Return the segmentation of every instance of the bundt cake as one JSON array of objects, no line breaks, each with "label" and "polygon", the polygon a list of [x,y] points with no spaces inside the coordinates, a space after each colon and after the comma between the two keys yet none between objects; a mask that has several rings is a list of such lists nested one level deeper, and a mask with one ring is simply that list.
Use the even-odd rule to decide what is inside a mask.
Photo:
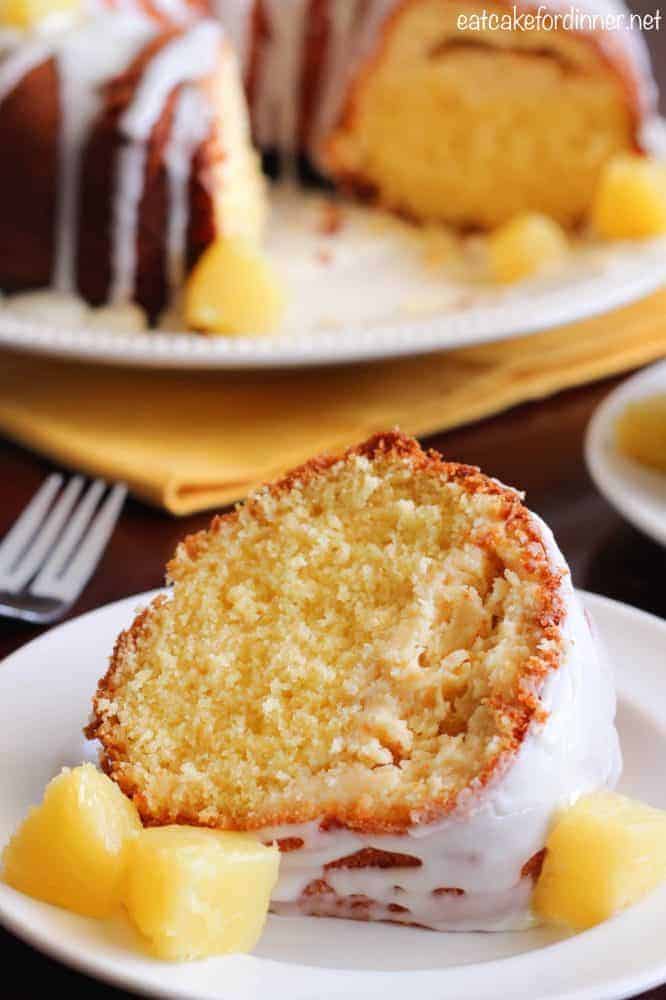
[{"label": "bundt cake", "polygon": [[[62,292],[76,291],[93,304],[139,302],[154,320],[179,295],[185,274],[217,234],[255,238],[263,208],[260,184],[248,141],[245,109],[232,49],[239,54],[256,145],[283,158],[303,158],[334,185],[419,221],[452,223],[461,227],[495,227],[522,211],[543,213],[570,227],[588,214],[601,169],[618,152],[641,149],[641,129],[654,112],[654,89],[644,46],[636,32],[598,28],[572,30],[552,20],[566,10],[555,0],[539,7],[541,21],[508,30],[501,17],[514,17],[502,0],[160,0],[128,0],[116,11],[116,0],[86,0],[87,17],[69,31],[34,30],[12,40],[0,37],[0,140],[10,153],[0,163],[0,246],[12,248],[0,258],[0,290],[9,292],[53,285]],[[532,7],[510,9],[535,19]],[[603,0],[602,10],[617,12],[612,0]]]},{"label": "bundt cake", "polygon": [[[627,29],[576,31],[554,26],[553,17],[569,9],[555,1],[540,6],[541,24],[521,23],[511,31],[501,18],[512,18],[511,7],[500,0],[225,0],[215,0],[217,10],[243,59],[256,140],[261,147],[291,154],[303,150],[325,176],[343,187],[415,219],[491,228],[525,209],[546,213],[569,227],[581,221],[588,210],[601,166],[616,152],[638,147],[642,120],[653,111],[654,91],[642,38]],[[519,3],[517,13],[534,17],[536,7]],[[609,0],[596,10],[617,14],[618,8]]]},{"label": "bundt cake", "polygon": [[217,22],[202,20],[185,27],[161,27],[153,18],[125,13],[104,13],[67,28],[16,36],[0,55],[0,144],[5,153],[0,162],[0,248],[0,289],[8,292],[51,285],[62,292],[77,292],[93,304],[139,302],[153,319],[178,295],[184,276],[205,247],[221,232],[257,238],[263,212],[263,179],[249,140],[246,107],[234,54]]},{"label": "bundt cake", "polygon": [[565,563],[547,527],[524,507],[519,494],[469,466],[448,463],[397,432],[379,435],[341,457],[314,459],[180,544],[168,570],[174,591],[153,601],[118,639],[107,673],[98,685],[88,737],[101,741],[101,766],[135,802],[146,824],[179,823],[255,832],[264,842],[277,841],[284,855],[272,905],[275,911],[392,920],[442,929],[522,927],[530,922],[529,899],[554,811],[584,792],[615,783],[620,765],[612,681],[575,595]]}]

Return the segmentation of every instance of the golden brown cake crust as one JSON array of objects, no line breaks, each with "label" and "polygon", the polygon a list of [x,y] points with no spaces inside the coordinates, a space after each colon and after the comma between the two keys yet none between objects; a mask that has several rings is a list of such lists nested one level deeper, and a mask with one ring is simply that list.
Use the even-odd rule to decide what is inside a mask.
[{"label": "golden brown cake crust", "polygon": [[[546,676],[559,668],[563,652],[561,628],[565,613],[561,592],[561,572],[553,567],[537,523],[522,503],[521,494],[482,474],[477,467],[445,461],[436,450],[422,451],[417,441],[396,430],[376,434],[361,445],[349,449],[342,455],[316,457],[267,487],[274,497],[291,489],[297,481],[301,487],[339,462],[356,456],[397,458],[409,462],[412,472],[458,482],[468,494],[489,494],[501,499],[504,529],[520,546],[525,571],[538,583],[538,611],[535,621],[543,637],[539,653],[529,657],[523,669],[518,690],[511,702],[495,696],[490,701],[508,722],[499,738],[497,750],[473,782],[477,792],[503,773],[520,748],[532,724],[545,722],[546,716],[539,698]],[[110,715],[103,704],[113,699],[116,675],[129,651],[133,650],[149,622],[154,609],[164,605],[168,599],[161,595],[137,616],[131,626],[118,637],[107,671],[100,681],[93,702],[93,717],[85,731],[88,738],[101,741],[100,765],[135,803],[145,824],[158,825],[172,823],[229,828],[238,828],[220,816],[211,820],[196,813],[171,811],[167,802],[152,808],[141,788],[129,780],[122,767],[129,751],[118,733],[118,719]],[[397,802],[380,818],[360,802],[316,816],[322,829],[347,828],[366,834],[403,833],[415,823],[413,811]],[[181,544],[189,560],[196,559],[206,549],[209,539],[227,521],[237,518],[241,507],[213,519],[209,529],[187,536]],[[418,823],[434,822],[453,811],[458,803],[457,795],[432,799],[427,808],[419,810]],[[313,816],[300,804],[264,819],[260,826],[278,826],[312,821]],[[168,577],[177,577],[177,558],[167,566]],[[252,515],[260,512],[251,498],[245,506]],[[243,829],[253,828],[250,822]]]}]

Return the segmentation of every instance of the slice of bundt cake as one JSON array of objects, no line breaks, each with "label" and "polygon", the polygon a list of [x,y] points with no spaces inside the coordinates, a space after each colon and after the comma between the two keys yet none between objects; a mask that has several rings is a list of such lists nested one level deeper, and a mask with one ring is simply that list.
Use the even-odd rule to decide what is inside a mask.
[{"label": "slice of bundt cake", "polygon": [[283,851],[282,876],[272,901],[276,910],[395,920],[441,928],[522,926],[550,821],[556,809],[584,792],[616,780],[619,762],[612,686],[571,586],[568,572],[547,528],[523,506],[519,495],[471,467],[447,462],[396,432],[375,437],[340,458],[318,458],[251,496],[246,503],[181,544],[168,568],[174,592],[156,599],[118,640],[108,672],[99,685],[88,735],[102,742],[102,766],[135,802],[147,824],[182,823],[256,832],[264,841],[277,840]]},{"label": "slice of bundt cake", "polygon": [[186,27],[163,28],[153,19],[123,12],[101,14],[68,27],[17,34],[12,44],[0,52],[0,146],[9,153],[0,159],[0,248],[0,289],[9,292],[51,285],[62,292],[77,292],[94,304],[139,302],[153,319],[178,296],[184,276],[208,244],[221,233],[258,239],[264,201],[262,176],[250,145],[246,106],[234,53],[218,24],[205,19]]},{"label": "slice of bundt cake", "polygon": [[214,0],[214,5],[243,57],[255,135],[260,147],[289,153],[304,151],[324,175],[340,185],[417,220],[438,220],[463,226],[493,227],[526,210],[545,212],[567,226],[579,222],[588,211],[601,168],[613,154],[638,147],[642,122],[654,113],[654,89],[643,39],[621,22],[627,11],[613,0],[570,6],[551,0],[539,5],[445,0]]}]

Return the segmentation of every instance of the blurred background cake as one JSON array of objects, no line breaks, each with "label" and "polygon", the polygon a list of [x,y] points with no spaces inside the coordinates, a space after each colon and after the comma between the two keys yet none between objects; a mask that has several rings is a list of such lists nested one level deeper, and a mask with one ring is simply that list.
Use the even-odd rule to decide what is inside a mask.
[{"label": "blurred background cake", "polygon": [[[303,150],[325,176],[390,208],[420,220],[438,220],[465,226],[493,227],[522,210],[542,211],[569,226],[581,221],[587,211],[602,166],[614,153],[639,148],[641,123],[653,110],[654,91],[641,38],[628,31],[593,31],[588,34],[549,27],[515,30],[492,26],[492,17],[508,16],[509,7],[501,3],[452,2],[448,0],[254,0],[217,0],[217,10],[243,58],[256,140],[260,146],[290,155]],[[549,14],[569,8],[549,3],[541,8]]]},{"label": "blurred background cake", "polygon": [[[0,166],[0,245],[13,248],[0,262],[0,289],[9,292],[49,285],[66,292],[76,291],[92,304],[138,302],[153,319],[178,296],[186,276],[203,249],[221,235],[257,242],[264,199],[247,133],[246,109],[235,58],[239,57],[255,142],[263,153],[277,154],[283,167],[299,158],[338,188],[420,222],[492,229],[520,213],[539,212],[570,228],[587,218],[603,167],[618,154],[642,150],[642,129],[654,113],[654,88],[641,38],[627,30],[569,30],[551,25],[511,31],[474,18],[509,15],[503,4],[430,0],[217,0],[202,20],[202,4],[185,0],[137,0],[115,13],[107,0],[96,0],[74,15],[74,28],[19,16],[30,0],[14,0],[20,29],[3,33],[0,67],[0,138],[8,154]],[[560,6],[541,8],[552,16]]]}]

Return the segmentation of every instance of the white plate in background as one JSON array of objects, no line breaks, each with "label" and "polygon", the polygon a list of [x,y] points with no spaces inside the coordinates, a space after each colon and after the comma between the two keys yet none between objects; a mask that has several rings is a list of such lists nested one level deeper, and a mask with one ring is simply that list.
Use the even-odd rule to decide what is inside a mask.
[{"label": "white plate in background", "polygon": [[[126,922],[104,923],[81,917],[33,900],[0,883],[0,921],[24,940],[60,961],[106,981],[147,995],[197,1000],[405,1000],[406,995],[425,1000],[498,1000],[613,1000],[634,995],[666,980],[666,955],[663,929],[666,922],[666,886],[622,915],[590,931],[570,937],[549,929],[493,934],[442,934],[415,928],[324,919],[271,916],[256,952],[250,956],[231,956],[177,965],[149,958],[138,949],[133,933]],[[117,633],[128,624],[137,605],[149,601],[149,593],[111,604],[45,633],[0,663],[0,847],[32,804],[40,800],[46,783],[63,765],[75,765],[91,753],[80,732],[89,714],[91,697]],[[622,789],[661,808],[666,807],[666,725],[665,622],[624,605],[589,594],[583,597],[614,660],[619,692],[619,725],[625,761]]]},{"label": "white plate in background", "polygon": [[666,394],[666,362],[660,362],[629,378],[607,396],[595,411],[586,432],[585,455],[590,475],[601,493],[627,520],[658,542],[666,546],[666,474],[647,468],[619,452],[615,440],[615,428],[618,417],[629,402],[660,393]]},{"label": "white plate in background", "polygon": [[137,367],[192,369],[241,369],[310,366],[396,357],[516,337],[599,314],[642,298],[666,283],[666,239],[587,246],[574,250],[564,265],[554,273],[506,288],[481,280],[483,251],[480,238],[466,240],[464,254],[454,254],[453,263],[427,266],[423,257],[447,254],[440,241],[433,242],[419,230],[357,205],[344,204],[341,229],[327,235],[328,201],[321,195],[300,191],[274,192],[267,248],[290,293],[283,333],[276,337],[207,337],[190,333],[147,332],[123,334],[62,316],[57,320],[13,315],[9,308],[0,308],[0,346],[50,356]]}]

